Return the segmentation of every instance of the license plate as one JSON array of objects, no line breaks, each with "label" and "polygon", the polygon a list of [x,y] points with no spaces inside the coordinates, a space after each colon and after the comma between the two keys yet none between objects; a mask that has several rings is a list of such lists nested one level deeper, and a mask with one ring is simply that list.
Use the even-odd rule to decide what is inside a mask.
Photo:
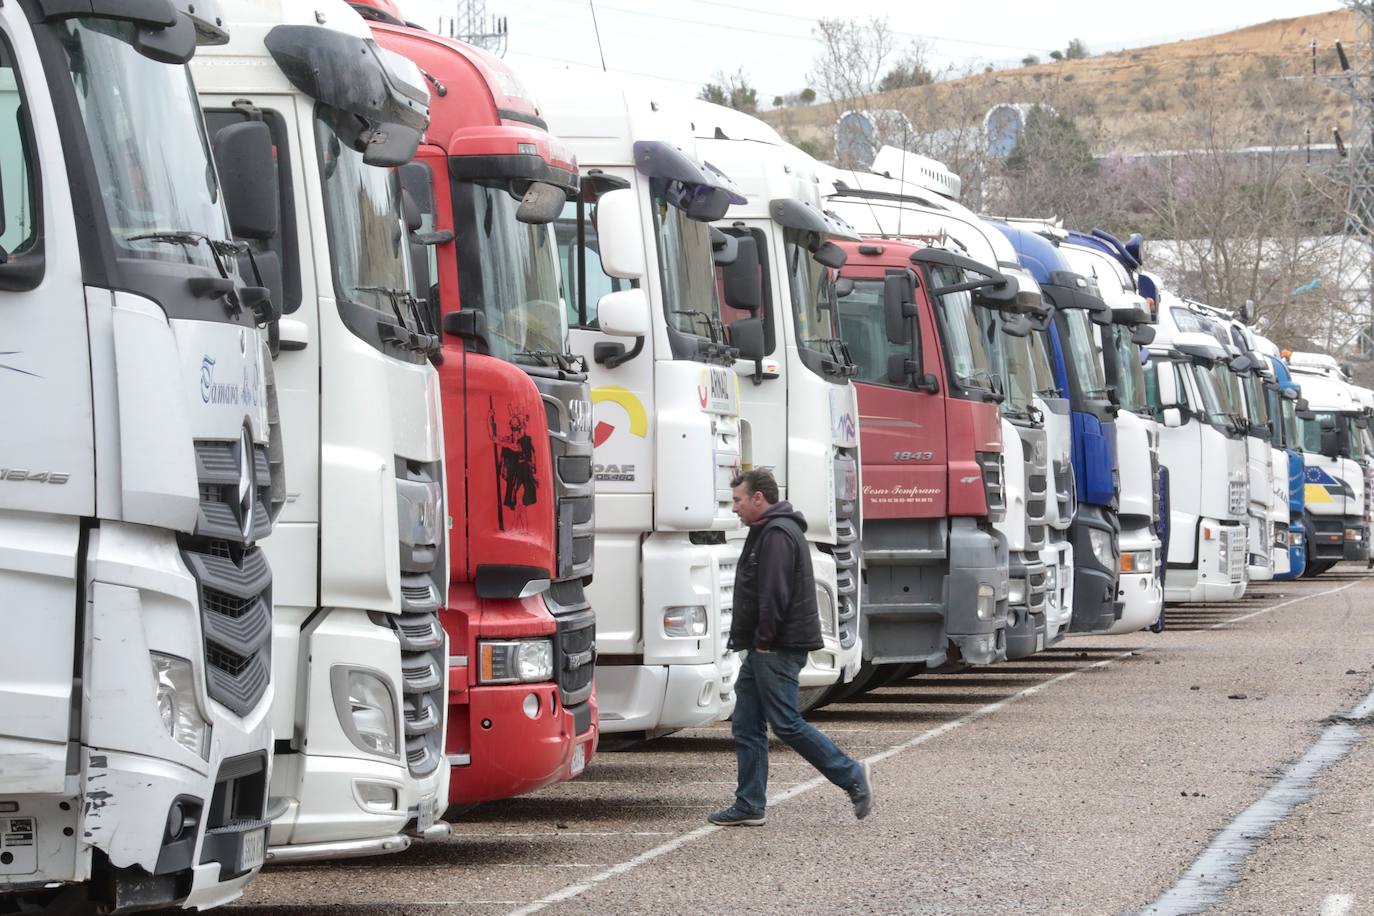
[{"label": "license plate", "polygon": [[586,763],[586,743],[578,743],[574,749],[570,766],[570,772],[571,776],[577,776],[584,770]]},{"label": "license plate", "polygon": [[437,819],[438,801],[436,797],[424,801],[420,804],[417,819],[417,827],[420,832],[424,832],[434,825]]},{"label": "license plate", "polygon": [[246,833],[243,837],[240,855],[240,870],[245,871],[260,868],[264,863],[266,829],[265,828]]}]

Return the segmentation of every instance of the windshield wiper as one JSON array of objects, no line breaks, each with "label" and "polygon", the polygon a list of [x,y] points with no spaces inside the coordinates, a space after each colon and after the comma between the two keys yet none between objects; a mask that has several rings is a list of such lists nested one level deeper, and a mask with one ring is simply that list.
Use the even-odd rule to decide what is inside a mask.
[{"label": "windshield wiper", "polygon": [[842,375],[852,375],[857,370],[851,356],[846,342],[841,337],[816,337],[803,339],[804,344],[824,344],[828,349],[833,361],[839,365]]},{"label": "windshield wiper", "polygon": [[722,339],[723,335],[717,337],[718,331],[717,325],[718,320],[705,311],[694,309],[674,309],[671,313],[692,316],[693,320],[700,320],[705,323],[707,330],[707,335],[712,342],[717,342]]},{"label": "windshield wiper", "polygon": [[552,366],[564,371],[571,372],[586,371],[585,361],[583,357],[567,352],[560,352],[546,349],[518,350],[512,355],[516,358],[528,360],[540,365]]},{"label": "windshield wiper", "polygon": [[[204,243],[210,252],[217,271],[222,279],[233,281],[229,271],[225,264],[225,258],[247,253],[251,254],[251,247],[245,242],[214,239],[207,235],[189,230],[164,230],[160,229],[127,236],[126,241],[147,241],[191,247]],[[237,316],[242,309],[237,296],[231,293],[223,297],[225,308],[231,316]]]},{"label": "windshield wiper", "polygon": [[[409,335],[408,348],[428,355],[437,352],[441,346],[438,335],[430,331],[418,301],[408,290],[382,286],[356,286],[354,291],[376,293],[387,297],[399,324]],[[409,309],[414,326],[418,330],[413,330],[402,313],[402,302]]]}]

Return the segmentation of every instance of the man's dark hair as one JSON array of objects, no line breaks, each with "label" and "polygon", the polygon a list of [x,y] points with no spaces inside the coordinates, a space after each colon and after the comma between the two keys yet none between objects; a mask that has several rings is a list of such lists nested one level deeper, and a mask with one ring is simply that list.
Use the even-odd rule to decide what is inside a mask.
[{"label": "man's dark hair", "polygon": [[751,469],[740,474],[731,481],[732,488],[744,485],[749,494],[761,493],[769,504],[776,504],[779,499],[779,488],[776,480],[771,471],[766,469]]}]

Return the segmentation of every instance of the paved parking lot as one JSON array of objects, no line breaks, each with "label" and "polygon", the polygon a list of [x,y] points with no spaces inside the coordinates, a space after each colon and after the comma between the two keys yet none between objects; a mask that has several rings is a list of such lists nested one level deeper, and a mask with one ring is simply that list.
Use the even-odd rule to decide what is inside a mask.
[{"label": "paved parking lot", "polygon": [[1070,640],[1032,659],[954,675],[924,675],[816,712],[811,719],[849,751],[874,761],[878,804],[869,820],[855,822],[846,797],[775,741],[768,825],[721,830],[705,824],[705,814],[730,802],[735,782],[729,723],[680,733],[624,751],[600,753],[579,780],[467,813],[448,842],[416,846],[396,857],[269,868],[249,890],[237,914],[780,913],[1176,913],[1180,912],[1374,914],[1374,748],[1365,743],[1374,725],[1344,718],[1374,691],[1374,578],[1350,564],[1313,580],[1258,585],[1241,602],[1169,609],[1166,633]]}]

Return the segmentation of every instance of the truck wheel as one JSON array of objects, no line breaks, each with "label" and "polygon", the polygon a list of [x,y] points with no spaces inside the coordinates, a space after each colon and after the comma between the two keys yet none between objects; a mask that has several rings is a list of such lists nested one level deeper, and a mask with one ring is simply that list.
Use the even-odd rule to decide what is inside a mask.
[{"label": "truck wheel", "polygon": [[1308,578],[1317,576],[1329,570],[1335,565],[1334,561],[1310,562],[1309,560],[1303,573],[1303,578]]},{"label": "truck wheel", "polygon": [[826,701],[832,703],[846,700],[865,692],[873,687],[873,682],[881,667],[865,662],[860,667],[853,680],[846,684],[837,684],[832,687]]},{"label": "truck wheel", "polygon": [[799,699],[799,711],[804,714],[825,705],[829,702],[828,697],[836,685],[826,685],[824,686],[801,688]]}]

